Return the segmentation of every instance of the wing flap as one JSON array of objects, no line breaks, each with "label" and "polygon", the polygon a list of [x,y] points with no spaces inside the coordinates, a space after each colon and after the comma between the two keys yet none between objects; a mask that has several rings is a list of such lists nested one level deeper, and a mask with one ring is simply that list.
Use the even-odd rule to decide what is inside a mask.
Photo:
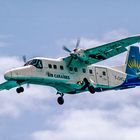
[{"label": "wing flap", "polygon": [[101,51],[95,55],[96,54],[89,54],[88,56],[89,58],[88,62],[89,60],[89,64],[91,64],[104,60],[117,55],[126,51],[127,49],[123,47],[117,47],[116,49],[112,49],[105,51],[106,52]]}]

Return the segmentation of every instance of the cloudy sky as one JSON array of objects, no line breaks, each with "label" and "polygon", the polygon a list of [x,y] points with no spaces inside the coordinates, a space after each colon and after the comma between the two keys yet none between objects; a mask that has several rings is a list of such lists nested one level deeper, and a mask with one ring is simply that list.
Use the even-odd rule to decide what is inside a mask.
[{"label": "cloudy sky", "polygon": [[[68,55],[61,49],[64,44],[73,49],[77,38],[81,37],[81,42],[80,47],[85,48],[91,47],[135,34],[140,34],[140,1],[138,0],[88,0],[73,0],[69,1],[59,0],[19,0],[0,0],[0,78],[0,82],[4,81],[3,75],[6,70],[23,65],[22,56],[25,55],[29,58],[36,56],[42,56],[55,58]],[[16,94],[15,89],[8,91],[1,91],[0,98],[0,139],[5,140],[77,140],[116,140],[120,139],[127,140],[140,140],[140,88],[131,89],[122,91],[109,91],[92,95],[86,92],[78,95],[65,95],[65,103],[63,106],[59,106],[56,101],[57,97],[55,89],[49,87],[37,86],[32,86],[27,89],[25,85],[25,93],[18,95]],[[99,63],[105,65],[119,65],[124,63],[126,53],[109,60],[101,63]]]}]

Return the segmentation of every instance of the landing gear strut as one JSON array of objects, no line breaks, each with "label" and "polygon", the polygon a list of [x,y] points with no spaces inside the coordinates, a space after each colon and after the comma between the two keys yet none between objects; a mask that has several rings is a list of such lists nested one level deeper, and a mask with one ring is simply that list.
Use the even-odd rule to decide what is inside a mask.
[{"label": "landing gear strut", "polygon": [[96,93],[95,92],[95,88],[94,87],[90,85],[89,81],[85,78],[83,79],[85,83],[85,86],[81,89],[88,88],[89,92],[92,94]]},{"label": "landing gear strut", "polygon": [[20,87],[16,89],[16,92],[19,93],[24,92],[24,88],[22,87]]},{"label": "landing gear strut", "polygon": [[57,101],[59,105],[65,104],[64,103],[64,97],[63,99],[64,94],[62,93],[56,93],[58,94],[62,95],[61,96],[57,98]]}]

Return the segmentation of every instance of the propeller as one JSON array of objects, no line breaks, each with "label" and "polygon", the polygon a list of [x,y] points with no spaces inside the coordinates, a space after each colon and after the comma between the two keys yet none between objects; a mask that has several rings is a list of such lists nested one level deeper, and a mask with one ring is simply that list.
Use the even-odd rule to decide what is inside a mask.
[{"label": "propeller", "polygon": [[74,58],[72,56],[67,66],[68,67],[69,67],[71,63]]},{"label": "propeller", "polygon": [[[27,61],[27,59],[26,55],[23,55],[22,58],[24,63],[28,62]],[[26,86],[28,88],[30,88],[30,84],[28,82]]]},{"label": "propeller", "polygon": [[27,58],[25,54],[22,58],[24,63],[26,63],[27,62]]},{"label": "propeller", "polygon": [[80,37],[79,40],[78,38],[75,46],[75,48],[72,52],[68,47],[64,46],[63,45],[63,50],[64,50],[69,53],[70,53],[71,57],[71,58],[67,66],[69,67],[72,62],[73,59],[76,58],[77,58],[77,53],[76,52],[80,44]]},{"label": "propeller", "polygon": [[77,39],[77,41],[75,49],[79,49],[78,48],[80,44],[80,39],[81,38]]},{"label": "propeller", "polygon": [[[75,44],[75,49],[72,51],[76,51],[78,48],[80,44],[80,39],[77,39],[76,46]],[[72,53],[72,52],[67,46],[63,46],[63,50],[65,50],[67,52]]]},{"label": "propeller", "polygon": [[71,53],[71,49],[70,51],[66,46],[63,46],[63,50],[67,51],[67,52]]}]

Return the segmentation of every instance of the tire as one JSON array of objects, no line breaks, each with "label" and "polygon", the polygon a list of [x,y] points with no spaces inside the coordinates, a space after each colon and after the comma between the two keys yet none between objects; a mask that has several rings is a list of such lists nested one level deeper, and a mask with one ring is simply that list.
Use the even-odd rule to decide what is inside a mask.
[{"label": "tire", "polygon": [[94,94],[95,92],[95,88],[93,86],[89,86],[88,89],[91,94]]},{"label": "tire", "polygon": [[64,104],[64,100],[63,97],[58,97],[57,101],[59,105],[60,105]]},{"label": "tire", "polygon": [[18,94],[22,92],[24,92],[24,88],[22,87],[20,87],[16,89],[16,91]]},{"label": "tire", "polygon": [[20,89],[20,92],[24,92],[24,88],[22,87],[18,88]]},{"label": "tire", "polygon": [[18,89],[17,87],[16,92],[19,94],[21,92],[19,87]]}]

